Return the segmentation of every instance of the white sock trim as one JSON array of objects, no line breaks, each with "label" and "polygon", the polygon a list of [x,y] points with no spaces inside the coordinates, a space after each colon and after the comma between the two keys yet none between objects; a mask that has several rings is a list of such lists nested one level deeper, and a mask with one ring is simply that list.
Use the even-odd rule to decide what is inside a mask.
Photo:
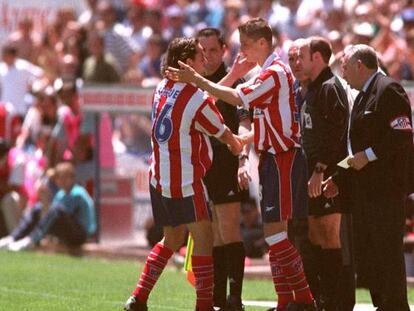
[{"label": "white sock trim", "polygon": [[269,246],[275,245],[276,244],[286,239],[287,239],[288,236],[287,231],[282,231],[282,232],[266,237],[265,240]]}]

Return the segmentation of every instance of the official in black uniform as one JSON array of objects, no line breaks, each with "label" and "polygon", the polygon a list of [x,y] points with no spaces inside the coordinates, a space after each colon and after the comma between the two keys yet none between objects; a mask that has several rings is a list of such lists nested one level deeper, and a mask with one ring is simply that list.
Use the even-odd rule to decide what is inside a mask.
[{"label": "official in black uniform", "polygon": [[[338,197],[327,199],[322,193],[322,181],[336,171],[336,164],[346,155],[341,148],[341,141],[345,141],[348,116],[348,102],[347,95],[339,79],[334,76],[328,65],[332,53],[330,44],[325,38],[313,37],[305,41],[299,48],[299,61],[302,65],[304,72],[310,79],[304,105],[301,110],[302,142],[308,162],[309,179],[308,184],[309,206],[309,238],[314,247],[314,257],[318,259],[318,271],[320,280],[319,289],[320,293],[319,304],[322,310],[330,311],[345,310],[352,310],[355,303],[353,277],[351,273],[346,290],[339,288],[341,274],[353,272],[342,268],[343,264],[340,233],[341,221],[341,214],[346,206],[341,206],[341,201]],[[344,299],[343,295],[348,295],[347,299]]]},{"label": "official in black uniform", "polygon": [[[210,199],[213,203],[213,221],[214,243],[213,251],[214,269],[214,302],[216,307],[220,307],[220,310],[243,310],[241,296],[244,271],[245,251],[240,231],[241,208],[240,201],[248,199],[248,191],[239,189],[238,180],[239,159],[230,152],[226,145],[221,143],[216,138],[210,138],[213,150],[213,162],[204,179]],[[197,38],[204,49],[207,60],[207,79],[217,83],[227,74],[227,68],[223,62],[223,58],[226,47],[222,34],[217,28],[206,28],[199,31]],[[225,124],[237,135],[239,124],[239,115],[236,107],[217,100],[216,105],[224,119]],[[244,166],[248,159],[244,156],[240,162]],[[228,298],[226,296],[228,279],[230,285]]]},{"label": "official in black uniform", "polygon": [[351,116],[347,147],[351,157],[348,160],[350,176],[347,180],[353,183],[353,213],[358,274],[362,274],[371,293],[373,303],[380,311],[408,311],[406,279],[403,252],[403,237],[405,218],[404,204],[409,186],[409,175],[413,173],[409,168],[413,147],[411,111],[408,97],[401,85],[392,79],[378,72],[378,60],[375,50],[365,45],[355,45],[346,49],[343,60],[343,69],[344,77],[351,87],[361,91],[354,103]]}]

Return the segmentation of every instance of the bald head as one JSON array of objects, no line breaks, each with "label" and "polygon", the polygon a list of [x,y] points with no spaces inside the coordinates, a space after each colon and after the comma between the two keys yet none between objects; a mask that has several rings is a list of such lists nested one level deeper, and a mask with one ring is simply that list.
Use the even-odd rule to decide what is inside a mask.
[{"label": "bald head", "polygon": [[302,83],[309,79],[309,77],[304,73],[302,64],[299,61],[299,51],[301,47],[307,45],[308,41],[305,39],[300,38],[292,42],[291,46],[289,47],[288,54],[288,60],[290,68],[292,72],[296,79],[300,81]]}]

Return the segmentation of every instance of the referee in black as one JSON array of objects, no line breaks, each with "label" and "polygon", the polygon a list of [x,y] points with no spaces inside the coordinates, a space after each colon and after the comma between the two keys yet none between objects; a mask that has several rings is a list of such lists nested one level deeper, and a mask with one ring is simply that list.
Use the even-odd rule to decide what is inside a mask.
[{"label": "referee in black", "polygon": [[332,72],[328,64],[332,53],[330,44],[326,39],[319,37],[311,37],[304,41],[299,50],[299,61],[303,67],[303,71],[311,79],[301,112],[302,142],[308,163],[309,227],[309,238],[314,248],[313,253],[319,264],[318,268],[319,280],[319,305],[321,309],[327,311],[352,310],[355,304],[353,274],[349,275],[351,282],[345,283],[347,288],[340,288],[340,279],[345,277],[344,273],[342,251],[340,232],[342,214],[346,209],[338,198],[327,199],[322,192],[322,182],[336,170],[336,164],[346,156],[345,152],[341,149],[342,143],[346,138],[346,131],[348,119],[348,102],[347,95],[340,81]]},{"label": "referee in black", "polygon": [[[239,158],[233,155],[226,146],[214,138],[210,138],[213,151],[213,163],[206,175],[204,180],[210,199],[213,203],[213,221],[214,245],[213,250],[214,272],[214,305],[222,310],[229,310],[233,311],[244,310],[241,299],[242,287],[244,272],[245,251],[240,230],[241,208],[241,200],[248,200],[248,191],[240,189],[238,181]],[[222,33],[217,28],[205,28],[198,32],[197,37],[204,50],[207,59],[206,70],[206,78],[214,82],[219,82],[228,72],[223,60],[226,47]],[[223,117],[225,124],[237,135],[239,124],[239,114],[236,107],[217,100],[216,105]],[[247,165],[248,157],[245,155],[240,157],[240,165]],[[229,294],[227,297],[227,284],[229,280]],[[242,81],[235,81],[235,85]],[[251,122],[247,118],[246,122]]]}]

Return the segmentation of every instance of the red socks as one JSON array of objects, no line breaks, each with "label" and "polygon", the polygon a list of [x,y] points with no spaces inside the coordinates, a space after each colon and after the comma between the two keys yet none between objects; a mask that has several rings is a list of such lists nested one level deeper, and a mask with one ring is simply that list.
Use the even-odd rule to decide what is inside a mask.
[{"label": "red socks", "polygon": [[138,283],[135,289],[132,294],[140,302],[147,302],[149,294],[157,281],[159,277],[173,253],[173,251],[166,247],[162,244],[158,242],[153,248],[148,256],[144,269],[141,275]]},{"label": "red socks", "polygon": [[281,268],[277,263],[277,258],[273,252],[269,252],[269,259],[273,281],[278,298],[277,310],[284,310],[290,302],[294,302],[294,297],[293,292],[289,285],[283,272]]},{"label": "red socks", "polygon": [[286,293],[290,290],[290,293],[294,292],[294,301],[299,303],[310,304],[313,302],[313,297],[310,290],[304,273],[302,260],[298,252],[288,239],[285,239],[275,244],[274,244],[269,247],[269,260],[271,265],[273,281],[280,301],[278,299],[278,308],[283,309],[290,301],[293,301],[293,297]]},{"label": "red socks", "polygon": [[192,255],[192,268],[195,278],[195,282],[196,294],[197,298],[196,303],[197,310],[202,311],[211,310],[213,306],[213,291],[214,283],[213,264],[213,260],[212,256],[198,256]]}]

